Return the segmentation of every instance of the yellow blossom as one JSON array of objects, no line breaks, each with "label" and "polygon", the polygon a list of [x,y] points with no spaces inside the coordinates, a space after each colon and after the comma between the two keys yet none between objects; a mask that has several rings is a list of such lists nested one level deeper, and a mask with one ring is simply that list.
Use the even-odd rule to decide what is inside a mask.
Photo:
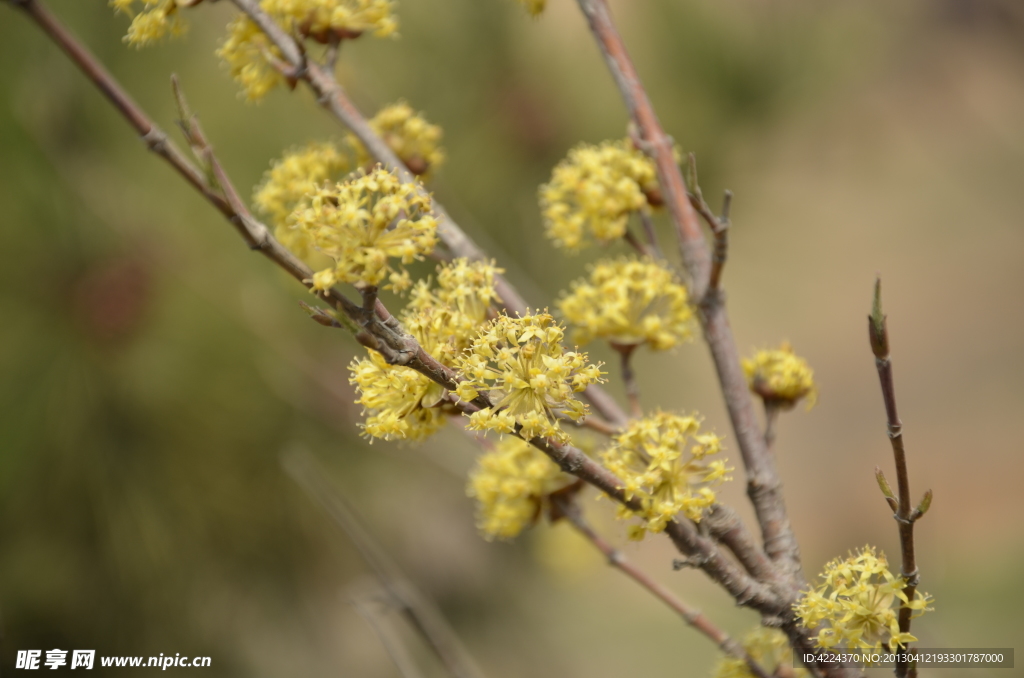
[{"label": "yellow blossom", "polygon": [[788,342],[784,342],[779,349],[765,349],[757,351],[753,358],[743,359],[742,364],[751,390],[763,398],[767,404],[790,408],[799,400],[806,398],[808,409],[815,404],[817,396],[817,389],[813,379],[813,372],[804,359],[796,356]]},{"label": "yellow blossom", "polygon": [[[494,277],[500,271],[491,263],[460,259],[438,266],[438,288],[432,290],[424,280],[417,284],[412,294],[412,300],[400,318],[405,328],[431,356],[450,367],[455,356],[465,350],[478,329],[486,320],[489,304],[498,299],[494,289]],[[351,382],[357,386],[360,396],[357,402],[364,407],[364,434],[374,438],[420,440],[435,432],[444,424],[446,409],[439,407],[445,395],[445,390],[425,376],[408,367],[390,365],[376,352],[370,351],[368,357],[355,359],[350,366]]]},{"label": "yellow blossom", "polygon": [[[794,678],[805,678],[810,675],[806,669],[793,667],[793,652],[785,635],[781,630],[767,627],[758,627],[745,635],[741,645],[749,657],[769,675],[785,675]],[[714,669],[713,678],[756,678],[744,660],[730,656],[721,658]]]},{"label": "yellow blossom", "polygon": [[477,526],[487,540],[515,538],[524,528],[531,526],[539,517],[546,497],[574,482],[574,478],[562,472],[557,465],[535,447],[516,437],[505,436],[491,449],[479,457],[469,477],[467,494],[476,500]]},{"label": "yellow blossom", "polygon": [[[380,37],[391,36],[397,29],[397,20],[393,13],[392,0],[260,0],[260,7],[289,34],[305,36],[325,44],[367,33]],[[227,38],[217,53],[228,67],[233,78],[240,84],[247,99],[254,102],[260,100],[274,87],[284,83],[285,79],[267,57],[282,60],[282,55],[256,24],[244,16],[240,16],[229,24]]]},{"label": "yellow blossom", "polygon": [[[398,102],[382,109],[368,121],[371,128],[378,134],[413,173],[419,175],[427,175],[443,163],[445,155],[440,143],[443,133],[440,127],[428,122],[405,102]],[[348,140],[356,155],[356,166],[365,166],[371,162],[366,150],[354,135],[349,135]]]},{"label": "yellow blossom", "polygon": [[278,60],[283,60],[281,53],[257,25],[245,16],[238,16],[228,26],[228,36],[215,54],[224,61],[233,79],[242,87],[242,91],[248,101],[255,102],[260,100],[275,87],[285,82],[284,78],[274,65],[267,60],[267,54]]},{"label": "yellow blossom", "polygon": [[435,314],[432,320],[433,326],[431,330],[436,336],[446,338],[451,351],[452,358],[469,346],[471,340],[486,320],[492,303],[500,300],[495,290],[495,277],[504,271],[496,267],[494,262],[471,262],[463,257],[444,264],[438,267],[437,286],[433,290],[428,281],[421,280],[413,287],[408,307],[409,313],[418,313],[429,308],[446,310],[444,314]]},{"label": "yellow blossom", "polygon": [[[304,200],[289,219],[308,236],[315,249],[330,257],[336,263],[331,272],[334,281],[377,286],[390,274],[395,272],[390,261],[397,258],[405,265],[431,252],[436,243],[436,220],[432,215],[430,198],[420,193],[418,187],[403,182],[393,173],[378,167],[367,174],[358,175],[343,183],[318,189]],[[314,279],[315,289],[324,288]]]},{"label": "yellow blossom", "polygon": [[469,428],[477,430],[494,430],[505,433],[513,432],[520,424],[522,437],[528,440],[539,436],[566,440],[568,436],[559,426],[559,416],[578,421],[586,415],[587,407],[573,396],[590,384],[602,381],[599,365],[589,364],[586,353],[566,351],[561,344],[564,332],[546,312],[512,318],[503,314],[482,328],[468,350],[456,358],[455,365],[464,380],[456,392],[464,400],[471,401],[479,394],[486,394],[493,406],[471,414]]},{"label": "yellow blossom", "polygon": [[693,312],[688,302],[687,289],[677,282],[672,272],[662,265],[650,260],[621,259],[614,261],[601,261],[594,266],[588,280],[579,280],[573,283],[571,292],[558,302],[559,310],[573,328],[573,339],[584,345],[595,338],[603,338],[620,345],[634,345],[646,343],[654,350],[666,350],[689,338],[692,334]]},{"label": "yellow blossom", "polygon": [[[184,25],[181,21],[179,10],[181,6],[188,6],[195,3],[178,0],[110,0],[110,5],[116,12],[126,14],[133,19],[126,34],[123,39],[126,43],[139,48],[160,40],[168,35],[177,36],[184,32]],[[137,2],[140,6],[137,12],[134,6]]]},{"label": "yellow blossom", "polygon": [[308,258],[312,250],[312,244],[306,232],[288,222],[288,218],[303,198],[313,193],[328,180],[336,180],[342,177],[350,167],[348,158],[331,142],[313,142],[302,148],[292,150],[273,163],[254,193],[253,201],[258,210],[267,216],[274,227],[276,238],[303,260]]},{"label": "yellow blossom", "polygon": [[648,207],[648,196],[657,190],[656,171],[652,161],[632,146],[628,140],[607,141],[598,146],[583,144],[571,149],[568,156],[554,168],[550,182],[541,186],[539,191],[540,203],[547,234],[559,246],[575,251],[592,239],[604,244],[624,235],[630,214]]},{"label": "yellow blossom", "polygon": [[898,612],[901,607],[909,607],[917,617],[929,610],[930,596],[916,591],[912,602],[903,591],[906,581],[890,573],[885,555],[866,545],[862,550],[846,559],[835,559],[826,565],[818,588],[807,591],[794,607],[797,615],[809,630],[819,629],[816,642],[822,648],[842,647],[851,650],[863,650],[875,652],[894,650],[918,639],[908,633],[901,633],[898,624]]},{"label": "yellow blossom", "polygon": [[621,505],[618,510],[620,518],[640,517],[645,523],[631,530],[630,538],[641,539],[646,532],[659,533],[679,513],[696,522],[701,520],[705,510],[715,502],[714,487],[729,479],[728,473],[732,471],[724,459],[711,461],[706,458],[721,451],[721,440],[713,433],[700,433],[700,419],[696,416],[682,416],[659,412],[652,416],[632,421],[624,432],[615,437],[613,444],[602,456],[607,468],[619,477],[626,498],[638,500],[643,508],[638,512]]},{"label": "yellow blossom", "polygon": [[357,387],[360,397],[356,402],[364,407],[364,421],[362,425],[365,435],[369,438],[422,440],[438,430],[445,422],[445,412],[437,406],[445,392],[442,387],[420,373],[408,367],[389,365],[378,352],[370,350],[367,357],[355,359],[349,366],[351,383]]}]

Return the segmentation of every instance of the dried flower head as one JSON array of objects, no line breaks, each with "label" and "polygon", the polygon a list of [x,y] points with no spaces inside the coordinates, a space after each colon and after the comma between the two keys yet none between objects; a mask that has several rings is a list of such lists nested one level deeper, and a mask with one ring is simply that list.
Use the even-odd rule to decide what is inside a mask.
[{"label": "dried flower head", "polygon": [[332,142],[313,142],[301,148],[291,150],[274,162],[254,192],[253,202],[259,211],[267,216],[275,229],[275,237],[302,259],[307,259],[313,248],[308,234],[294,223],[289,223],[288,218],[304,197],[313,193],[327,181],[339,179],[347,173],[350,167],[349,159]]},{"label": "dried flower head", "polygon": [[527,440],[540,436],[566,440],[569,436],[558,426],[560,416],[579,422],[585,415],[588,408],[573,396],[590,384],[602,381],[599,365],[590,364],[585,353],[566,351],[562,345],[564,332],[547,312],[518,317],[500,316],[483,327],[468,350],[457,358],[455,364],[464,379],[456,393],[463,400],[471,401],[479,394],[486,394],[493,406],[471,414],[469,428],[512,433],[520,424],[522,437]]},{"label": "dried flower head", "polygon": [[692,334],[693,312],[689,304],[686,288],[677,282],[672,272],[662,265],[650,260],[621,259],[598,262],[592,269],[588,280],[579,280],[573,283],[571,292],[558,302],[558,308],[573,329],[573,339],[584,345],[595,338],[603,338],[620,345],[648,344],[653,350],[666,350],[689,338]]},{"label": "dried flower head", "polygon": [[[406,103],[402,101],[384,108],[368,121],[370,126],[414,174],[425,176],[442,165],[446,155],[440,145],[443,132],[439,126],[429,123],[422,115],[418,114]],[[349,135],[348,142],[355,152],[357,166],[364,166],[372,162],[365,149],[354,135]]]},{"label": "dried flower head", "polygon": [[[794,678],[805,678],[810,675],[806,669],[794,667],[794,662],[792,649],[785,635],[781,630],[761,626],[747,633],[742,640],[742,646],[749,657],[770,676],[790,676]],[[745,660],[734,657],[723,656],[714,669],[713,678],[756,678]]]},{"label": "dried flower head", "polygon": [[788,342],[784,342],[779,349],[765,349],[757,351],[753,358],[743,359],[742,364],[751,390],[758,395],[768,404],[785,408],[790,408],[802,399],[806,399],[808,410],[816,403],[817,389],[813,379],[813,372],[804,359],[796,356]]},{"label": "dried flower head", "polygon": [[541,186],[539,191],[541,208],[548,236],[559,246],[575,250],[592,240],[607,243],[624,235],[630,214],[648,206],[647,194],[656,190],[656,172],[653,162],[641,152],[634,148],[629,140],[605,141],[597,146],[582,144],[570,150],[568,157],[554,168],[550,182]]},{"label": "dried flower head", "polygon": [[[392,0],[260,0],[260,7],[290,34],[303,36],[325,44],[353,38],[368,32],[381,38],[393,35],[397,29],[397,20],[393,13]],[[245,16],[239,16],[228,26],[228,37],[217,52],[227,65],[233,78],[240,84],[247,99],[253,102],[260,100],[272,89],[286,81],[272,61],[282,61],[282,55],[257,25]]]},{"label": "dried flower head", "polygon": [[901,607],[910,608],[916,617],[931,609],[927,605],[933,601],[927,594],[916,591],[912,602],[903,591],[907,581],[890,573],[885,555],[870,546],[866,546],[858,552],[845,559],[836,559],[827,564],[821,575],[822,582],[819,587],[805,593],[794,608],[803,625],[811,630],[818,629],[817,644],[824,649],[840,646],[852,650],[880,652],[885,648],[892,650],[917,640],[912,634],[899,632],[898,612]]},{"label": "dried flower head", "polygon": [[[402,324],[430,355],[446,366],[452,366],[455,356],[465,350],[486,318],[489,305],[498,298],[494,290],[494,278],[500,270],[491,263],[460,259],[438,266],[438,289],[431,289],[424,280],[416,284],[410,303],[401,316]],[[355,359],[350,365],[351,383],[356,385],[360,395],[358,402],[364,407],[364,434],[372,438],[422,440],[438,430],[444,423],[448,409],[442,405],[446,390],[422,374],[408,367],[390,365],[376,352],[370,351],[368,357]]]},{"label": "dried flower head", "polygon": [[631,527],[630,538],[642,539],[646,532],[659,533],[679,513],[696,522],[701,520],[704,511],[715,502],[714,487],[729,479],[728,473],[733,470],[724,459],[707,460],[721,451],[721,440],[713,433],[700,433],[700,419],[696,416],[682,416],[659,412],[651,416],[631,422],[625,431],[614,438],[613,445],[602,455],[606,467],[620,478],[626,498],[639,500],[643,508],[638,512],[621,505],[618,510],[620,518],[640,517],[645,523]]},{"label": "dried flower head", "polygon": [[318,189],[303,201],[290,218],[296,226],[307,234],[315,248],[335,260],[335,266],[318,272],[313,281],[314,289],[326,289],[338,282],[369,285],[378,285],[391,273],[393,283],[401,287],[408,284],[408,277],[391,266],[391,259],[398,259],[405,265],[431,252],[436,244],[436,220],[431,213],[431,201],[417,186],[403,182],[393,173],[378,167],[369,173],[355,176],[344,183]]},{"label": "dried flower head", "polygon": [[[110,0],[109,4],[119,13],[123,13],[133,19],[123,40],[137,49],[160,40],[169,35],[178,36],[184,32],[185,27],[180,17],[180,8],[194,5],[195,1],[167,0]],[[136,4],[140,5],[139,9],[134,8]]]},{"label": "dried flower head", "polygon": [[514,538],[538,519],[547,496],[571,484],[575,479],[564,472],[544,454],[528,443],[516,437],[508,436],[498,441],[494,447],[480,456],[469,476],[467,494],[476,500],[477,526],[487,540]]}]

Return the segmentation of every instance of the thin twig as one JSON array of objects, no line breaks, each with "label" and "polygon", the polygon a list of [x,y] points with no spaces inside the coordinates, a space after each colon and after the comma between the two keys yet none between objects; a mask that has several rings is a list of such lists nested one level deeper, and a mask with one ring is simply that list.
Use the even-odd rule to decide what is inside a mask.
[{"label": "thin twig", "polygon": [[627,227],[623,236],[624,240],[640,253],[642,256],[653,259],[655,258],[654,253],[650,245],[637,237],[629,227]]},{"label": "thin twig", "polygon": [[551,498],[556,507],[558,516],[565,517],[576,530],[593,544],[605,557],[609,565],[621,571],[665,604],[677,614],[689,625],[710,639],[727,655],[744,661],[752,673],[759,678],[769,678],[767,672],[743,649],[742,645],[718,627],[700,611],[688,605],[667,588],[653,579],[646,573],[628,561],[623,553],[594,531],[572,498],[555,494]]},{"label": "thin twig", "polygon": [[380,641],[386,652],[396,667],[402,678],[423,678],[423,674],[419,670],[395,632],[381,616],[378,610],[374,609],[371,601],[358,597],[354,597],[350,600],[353,606],[370,626]]},{"label": "thin twig", "polygon": [[766,399],[764,405],[765,417],[764,438],[766,447],[770,450],[773,446],[776,432],[776,427],[780,411],[779,406]]},{"label": "thin twig", "polygon": [[705,339],[710,349],[748,479],[748,490],[769,556],[783,566],[795,584],[804,585],[798,545],[787,515],[776,465],[765,445],[724,305],[724,297],[720,289],[710,287],[711,256],[674,155],[672,141],[663,129],[609,12],[606,0],[577,0],[639,133],[644,150],[655,160],[660,186],[676,228],[682,260],[690,279],[691,291],[699,309]]},{"label": "thin twig", "polygon": [[394,562],[387,556],[361,524],[347,503],[325,478],[316,461],[307,452],[291,451],[283,457],[282,462],[287,472],[331,517],[338,526],[344,531],[391,599],[425,640],[454,678],[480,678],[481,673],[468,656],[456,635],[432,603],[413,587]]},{"label": "thin twig", "polygon": [[[882,314],[881,297],[881,281],[876,279],[872,313],[869,317],[869,338],[880,382],[887,419],[887,432],[893,451],[897,480],[897,497],[894,517],[898,526],[902,559],[902,575],[906,582],[903,591],[907,601],[914,601],[920,578],[916,563],[914,533],[914,524],[930,507],[932,492],[928,491],[916,509],[912,507],[908,470],[902,430],[902,423],[897,412],[886,316]],[[903,604],[899,611],[898,621],[900,633],[910,633],[913,609]],[[914,678],[917,674],[916,665],[900,661],[896,666],[895,674],[900,678]],[[888,487],[880,470],[878,470],[879,484]],[[887,496],[891,506],[893,500],[892,496]]]},{"label": "thin twig", "polygon": [[665,258],[659,244],[652,216],[647,210],[643,209],[637,211],[651,250],[654,256],[658,260],[664,260]]},{"label": "thin twig", "polygon": [[609,342],[613,349],[618,352],[620,356],[621,374],[624,384],[632,415],[636,419],[643,418],[643,410],[640,399],[639,385],[630,360],[638,344],[621,344],[614,342]]},{"label": "thin twig", "polygon": [[724,194],[722,211],[718,219],[717,228],[713,231],[714,239],[714,245],[712,257],[712,266],[709,281],[709,289],[718,290],[720,286],[721,277],[728,255],[730,216],[732,197],[732,191],[726,190]]}]

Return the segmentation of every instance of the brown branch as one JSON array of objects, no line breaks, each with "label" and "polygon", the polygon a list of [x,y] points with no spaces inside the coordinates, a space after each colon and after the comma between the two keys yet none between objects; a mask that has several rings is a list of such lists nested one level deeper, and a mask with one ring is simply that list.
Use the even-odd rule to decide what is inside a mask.
[{"label": "brown branch", "polygon": [[[887,500],[896,504],[894,517],[898,526],[902,559],[902,575],[906,582],[903,591],[910,603],[914,600],[920,577],[916,564],[914,534],[914,524],[929,508],[931,501],[931,489],[926,493],[925,498],[916,509],[912,507],[908,470],[902,430],[902,423],[897,413],[886,316],[882,314],[881,299],[881,281],[876,279],[872,314],[868,317],[869,327],[869,339],[877,368],[887,419],[887,432],[893,451],[897,480],[897,496],[893,498],[889,489]],[[912,608],[902,604],[899,611],[898,621],[900,633],[909,633],[912,619]],[[914,678],[917,674],[915,665],[899,662],[894,673],[900,678]],[[876,472],[884,493],[888,486],[880,470]]]},{"label": "brown branch", "polygon": [[300,487],[325,510],[350,539],[389,597],[431,648],[451,675],[457,678],[480,678],[481,673],[468,656],[454,632],[434,605],[415,588],[363,527],[348,504],[326,479],[316,461],[307,452],[293,451],[281,458],[285,469]]},{"label": "brown branch", "polygon": [[766,399],[764,403],[765,419],[764,436],[765,444],[768,449],[772,448],[774,443],[776,432],[776,426],[779,418],[780,410],[779,406]]},{"label": "brown branch", "polygon": [[640,400],[639,385],[630,360],[638,344],[621,344],[614,342],[609,342],[611,346],[620,356],[621,373],[630,407],[631,413],[634,418],[639,419],[643,417],[643,409]]},{"label": "brown branch", "polygon": [[653,579],[646,573],[628,561],[622,552],[613,546],[593,530],[572,498],[556,494],[552,496],[552,501],[557,509],[557,516],[566,518],[577,531],[586,538],[605,556],[609,565],[621,571],[665,604],[678,615],[689,625],[710,639],[726,654],[745,662],[752,674],[760,678],[769,678],[767,672],[743,649],[742,645],[719,628],[700,611],[688,605],[667,588]]},{"label": "brown branch", "polygon": [[682,259],[690,280],[692,294],[698,305],[705,339],[710,349],[748,479],[748,490],[763,536],[766,552],[784,568],[795,584],[803,584],[798,545],[787,515],[775,462],[764,443],[724,305],[724,296],[718,288],[710,287],[711,256],[673,152],[673,143],[662,127],[609,12],[606,0],[577,0],[582,10],[639,134],[643,149],[654,159],[662,192],[676,227]]},{"label": "brown branch", "polygon": [[[82,69],[138,131],[150,140],[159,137],[155,150],[226,216],[249,244],[286,270],[308,287],[313,272],[272,237],[267,229],[247,212],[205,140],[193,115],[184,125],[197,155],[205,160],[217,178],[218,186],[214,185],[170,144],[110,75],[36,0],[19,0],[18,4]],[[670,521],[665,531],[688,561],[701,568],[728,591],[739,604],[757,609],[764,615],[793,620],[788,593],[752,578],[721,552],[713,540],[701,534],[691,521]],[[458,385],[456,375],[425,352],[378,300],[375,305],[376,319],[355,335],[367,347],[378,351],[390,364],[404,365],[421,373],[451,391]],[[626,499],[618,478],[573,446],[548,439],[535,439],[530,442],[568,472],[593,485],[617,501],[635,510],[641,509],[638,501]],[[322,297],[351,320],[357,322],[364,320],[363,309],[335,289],[322,292]],[[470,403],[454,399],[457,408],[466,414],[491,405],[484,397]],[[332,96],[330,100],[342,108],[348,102],[344,97]],[[624,420],[624,413],[612,418],[616,424]],[[314,64],[309,64],[309,73],[318,73]],[[243,4],[248,0],[234,0]]]},{"label": "brown branch", "polygon": [[659,244],[653,220],[651,215],[646,209],[641,209],[638,213],[641,222],[646,236],[649,243],[651,252],[657,260],[664,260],[665,258]]}]

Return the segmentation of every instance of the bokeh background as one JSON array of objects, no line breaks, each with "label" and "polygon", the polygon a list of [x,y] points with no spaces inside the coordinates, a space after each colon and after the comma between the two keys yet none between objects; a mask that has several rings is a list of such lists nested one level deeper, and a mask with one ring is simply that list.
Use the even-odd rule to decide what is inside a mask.
[{"label": "bokeh background", "polygon": [[[476,450],[455,430],[417,447],[362,441],[346,365],[359,348],[347,335],[310,323],[296,304],[306,293],[243,246],[234,232],[143,145],[52,44],[11,7],[0,7],[0,661],[6,672],[19,648],[93,649],[104,655],[211,655],[213,676],[397,676],[377,636],[351,603],[375,587],[349,541],[281,469],[281,452],[297,446],[310,451],[408,576],[439,604],[487,676],[702,676],[711,670],[715,649],[559,526],[538,528],[513,543],[490,544],[477,537],[463,479]],[[1024,10],[1014,0],[948,0],[899,3],[736,0],[622,0],[612,6],[665,126],[685,150],[696,152],[706,195],[734,190],[732,247],[725,277],[734,328],[743,351],[788,340],[814,366],[822,395],[815,409],[786,414],[779,427],[778,458],[809,575],[835,556],[869,542],[897,557],[896,529],[873,480],[874,465],[892,469],[881,402],[864,327],[875,273],[883,275],[914,492],[934,488],[934,507],[917,529],[923,588],[936,598],[936,611],[914,626],[927,647],[1011,647],[1023,637],[1024,462]],[[445,128],[449,160],[432,187],[460,224],[499,260],[533,305],[547,305],[594,257],[626,250],[563,255],[542,237],[535,190],[573,144],[623,136],[625,113],[574,3],[552,0],[545,16],[531,21],[512,0],[403,0],[400,40],[362,39],[344,49],[339,77],[366,112],[402,97]],[[127,23],[100,0],[53,0],[50,4],[166,128],[174,130],[169,74],[176,71],[227,169],[242,188],[255,185],[271,159],[288,146],[344,134],[303,91],[275,93],[259,106],[244,104],[212,54],[234,9],[225,1],[188,12],[189,36],[138,52],[120,42]],[[706,351],[699,341],[668,355],[639,354],[638,367],[647,406],[701,412],[720,433],[729,430]],[[672,572],[670,547],[653,538],[626,553],[736,635],[757,622],[695,571]],[[430,656],[394,615],[385,615],[429,676],[442,675]],[[624,535],[594,501],[595,520],[619,543]],[[749,516],[738,481],[724,495]]]}]

